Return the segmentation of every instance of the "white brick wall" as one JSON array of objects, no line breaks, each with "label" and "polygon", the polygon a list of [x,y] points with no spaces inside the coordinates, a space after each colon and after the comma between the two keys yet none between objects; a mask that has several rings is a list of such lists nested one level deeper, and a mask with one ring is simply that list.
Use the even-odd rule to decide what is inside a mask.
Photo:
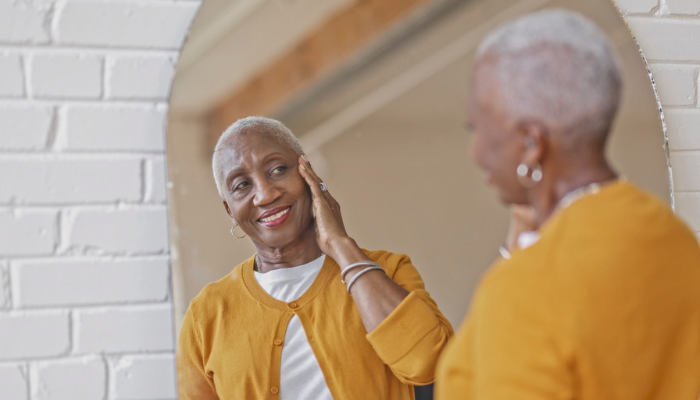
[{"label": "white brick wall", "polygon": [[101,96],[102,88],[102,76],[103,60],[100,56],[69,53],[50,53],[46,54],[36,54],[30,57],[29,66],[30,75],[29,80],[32,95],[37,98],[58,98],[93,99]]},{"label": "white brick wall", "polygon": [[10,1],[4,0],[0,2],[0,43],[27,44],[39,44],[48,42],[49,38],[49,30],[46,21],[52,5],[49,1],[45,2]]},{"label": "white brick wall", "polygon": [[164,105],[86,105],[66,106],[62,114],[62,123],[60,129],[65,137],[65,148],[71,150],[85,150],[138,151],[163,152],[165,147],[164,129],[167,110]]},{"label": "white brick wall", "polygon": [[96,158],[76,160],[32,160],[15,158],[0,161],[0,176],[4,177],[0,190],[0,204],[5,203],[35,204],[80,203],[87,202],[100,203],[120,201],[138,201],[142,197],[141,188],[141,161],[137,159],[107,160]]},{"label": "white brick wall", "polygon": [[144,99],[167,100],[175,70],[175,62],[173,57],[167,56],[148,57],[140,56],[112,56],[107,59],[106,75],[107,97],[115,99]]},{"label": "white brick wall", "polygon": [[0,393],[4,394],[3,398],[8,400],[13,399],[22,400],[26,400],[28,396],[28,384],[23,366],[19,365],[13,365],[0,365]]},{"label": "white brick wall", "polygon": [[0,95],[10,97],[21,97],[24,93],[24,84],[22,70],[22,63],[20,55],[9,53],[0,53]]},{"label": "white brick wall", "polygon": [[175,399],[173,352],[174,341],[168,248],[165,165],[165,126],[168,97],[181,44],[201,2],[197,0],[0,0],[0,400],[70,399]]},{"label": "white brick wall", "polygon": [[56,224],[57,222],[57,213],[41,211],[23,211],[0,211],[0,258],[4,257],[28,255],[47,255],[53,253],[57,240]]},{"label": "white brick wall", "polygon": [[40,362],[34,365],[31,372],[31,388],[32,400],[58,400],[62,399],[81,400],[88,400],[103,399],[106,392],[106,364],[101,358],[94,356],[78,359],[71,359],[55,361]]},{"label": "white brick wall", "polygon": [[55,22],[57,34],[55,38],[59,44],[108,46],[113,47],[154,48],[179,49],[183,41],[196,10],[199,6],[199,2],[130,1],[59,1],[56,6]]},{"label": "white brick wall", "polygon": [[83,310],[75,311],[74,320],[74,335],[76,339],[74,350],[77,354],[88,353],[118,353],[152,351],[172,351],[174,347],[174,332],[172,324],[172,310],[171,306],[163,307],[150,307],[146,308],[140,307],[124,307],[109,309]]},{"label": "white brick wall", "polygon": [[[176,398],[175,381],[175,363],[173,355],[158,355],[154,356],[128,356],[117,359],[112,367],[112,379],[111,398],[123,400],[156,399]],[[160,382],[157,386],[151,382]]]},{"label": "white brick wall", "polygon": [[698,76],[700,69],[700,14],[700,2],[693,0],[659,0],[659,6],[647,12],[639,10],[635,1],[630,0],[629,9],[625,9],[625,2],[618,1],[622,8],[623,13],[628,14],[627,20],[648,62],[656,83],[666,122],[673,179],[675,208],[678,213],[700,237],[700,225],[698,218],[700,207],[698,196],[700,192],[700,106],[698,82]]},{"label": "white brick wall", "polygon": [[[173,331],[169,290],[167,216],[165,201],[164,124],[167,112],[166,101],[179,49],[200,1],[128,0],[0,0],[0,219],[0,399],[14,399],[152,399],[174,398]],[[689,0],[617,0],[654,71],[666,115],[673,168],[677,210],[700,236],[700,113],[697,88],[700,63],[700,4]]]},{"label": "white brick wall", "polygon": [[694,106],[696,103],[696,86],[698,70],[697,66],[681,65],[655,64],[650,66],[655,82],[660,87],[659,94],[662,104],[669,106]]},{"label": "white brick wall", "polygon": [[69,313],[65,311],[31,312],[13,312],[7,313],[0,313],[0,320],[0,360],[13,360],[27,358],[50,357],[68,354],[70,347],[70,334]]},{"label": "white brick wall", "polygon": [[124,259],[120,260],[86,259],[77,258],[57,261],[20,261],[13,263],[12,269],[15,291],[14,305],[21,308],[28,307],[106,304],[115,304],[137,302],[161,302],[167,300],[168,290],[168,259]]},{"label": "white brick wall", "polygon": [[[47,106],[27,105],[0,105],[0,146],[0,150],[38,150],[46,147],[50,131],[53,114],[53,109]],[[0,80],[4,78],[4,74],[0,73]]]},{"label": "white brick wall", "polygon": [[169,241],[167,229],[167,210],[163,207],[156,208],[119,210],[95,210],[89,209],[76,211],[70,214],[68,224],[72,225],[67,239],[68,245],[74,252],[79,250],[86,251],[92,254],[164,254],[168,251]]}]

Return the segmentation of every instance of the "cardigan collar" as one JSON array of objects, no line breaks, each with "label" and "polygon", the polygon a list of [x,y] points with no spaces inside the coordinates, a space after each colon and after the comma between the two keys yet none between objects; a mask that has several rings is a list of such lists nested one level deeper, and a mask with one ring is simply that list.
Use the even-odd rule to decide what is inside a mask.
[{"label": "cardigan collar", "polygon": [[283,311],[293,312],[302,308],[313,300],[328,284],[335,275],[339,275],[340,268],[336,262],[326,254],[325,260],[317,276],[312,284],[306,292],[296,300],[289,302],[284,302],[276,299],[269,295],[260,285],[257,281],[254,275],[254,269],[255,255],[254,255],[240,265],[241,270],[240,274],[245,287],[252,297],[265,306]]}]

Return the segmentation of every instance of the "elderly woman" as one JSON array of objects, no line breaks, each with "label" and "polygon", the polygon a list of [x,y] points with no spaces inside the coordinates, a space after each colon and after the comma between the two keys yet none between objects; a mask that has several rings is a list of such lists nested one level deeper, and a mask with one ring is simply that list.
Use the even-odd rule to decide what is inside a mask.
[{"label": "elderly woman", "polygon": [[475,158],[504,203],[532,206],[539,229],[539,239],[528,247],[508,251],[487,273],[476,290],[468,319],[440,360],[436,390],[437,399],[540,400],[551,399],[606,400],[610,399],[697,400],[700,393],[700,249],[691,231],[660,201],[617,176],[605,158],[605,143],[620,99],[621,77],[615,54],[604,35],[591,22],[572,12],[556,10],[537,12],[506,25],[490,35],[480,47],[473,76],[468,115],[474,131],[473,148]]},{"label": "elderly woman", "polygon": [[219,140],[213,156],[213,171],[223,205],[233,224],[232,234],[238,238],[249,237],[258,252],[235,267],[229,275],[209,285],[191,302],[181,329],[178,350],[179,399],[337,399],[413,399],[413,385],[431,384],[438,355],[452,334],[452,328],[424,288],[423,281],[407,256],[388,252],[363,250],[345,231],[339,205],[312,167],[291,131],[278,121],[257,117],[249,117],[236,122],[225,131]]}]

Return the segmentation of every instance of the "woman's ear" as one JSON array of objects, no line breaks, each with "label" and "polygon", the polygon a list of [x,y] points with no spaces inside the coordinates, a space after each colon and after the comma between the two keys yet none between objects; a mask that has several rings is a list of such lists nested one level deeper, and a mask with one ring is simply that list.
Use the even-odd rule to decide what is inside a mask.
[{"label": "woman's ear", "polygon": [[223,204],[226,211],[229,216],[229,217],[233,218],[232,212],[226,200],[224,199],[222,199]]},{"label": "woman's ear", "polygon": [[529,120],[518,123],[518,132],[523,144],[523,157],[522,162],[527,165],[541,164],[542,161],[547,152],[549,141],[548,131],[545,125],[539,121]]}]

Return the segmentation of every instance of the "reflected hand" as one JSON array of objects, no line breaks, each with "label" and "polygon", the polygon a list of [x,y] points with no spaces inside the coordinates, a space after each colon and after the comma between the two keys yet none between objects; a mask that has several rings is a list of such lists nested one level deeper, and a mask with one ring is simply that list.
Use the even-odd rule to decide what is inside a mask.
[{"label": "reflected hand", "polygon": [[521,233],[529,231],[536,231],[538,227],[537,219],[535,210],[532,206],[526,205],[512,205],[510,208],[510,222],[505,245],[508,250],[512,250],[518,247],[518,238]]},{"label": "reflected hand", "polygon": [[344,225],[339,204],[328,191],[322,191],[320,185],[323,181],[319,178],[313,170],[310,163],[303,156],[299,158],[299,172],[311,189],[313,200],[313,204],[318,244],[323,252],[336,259],[335,247],[348,238]]}]

